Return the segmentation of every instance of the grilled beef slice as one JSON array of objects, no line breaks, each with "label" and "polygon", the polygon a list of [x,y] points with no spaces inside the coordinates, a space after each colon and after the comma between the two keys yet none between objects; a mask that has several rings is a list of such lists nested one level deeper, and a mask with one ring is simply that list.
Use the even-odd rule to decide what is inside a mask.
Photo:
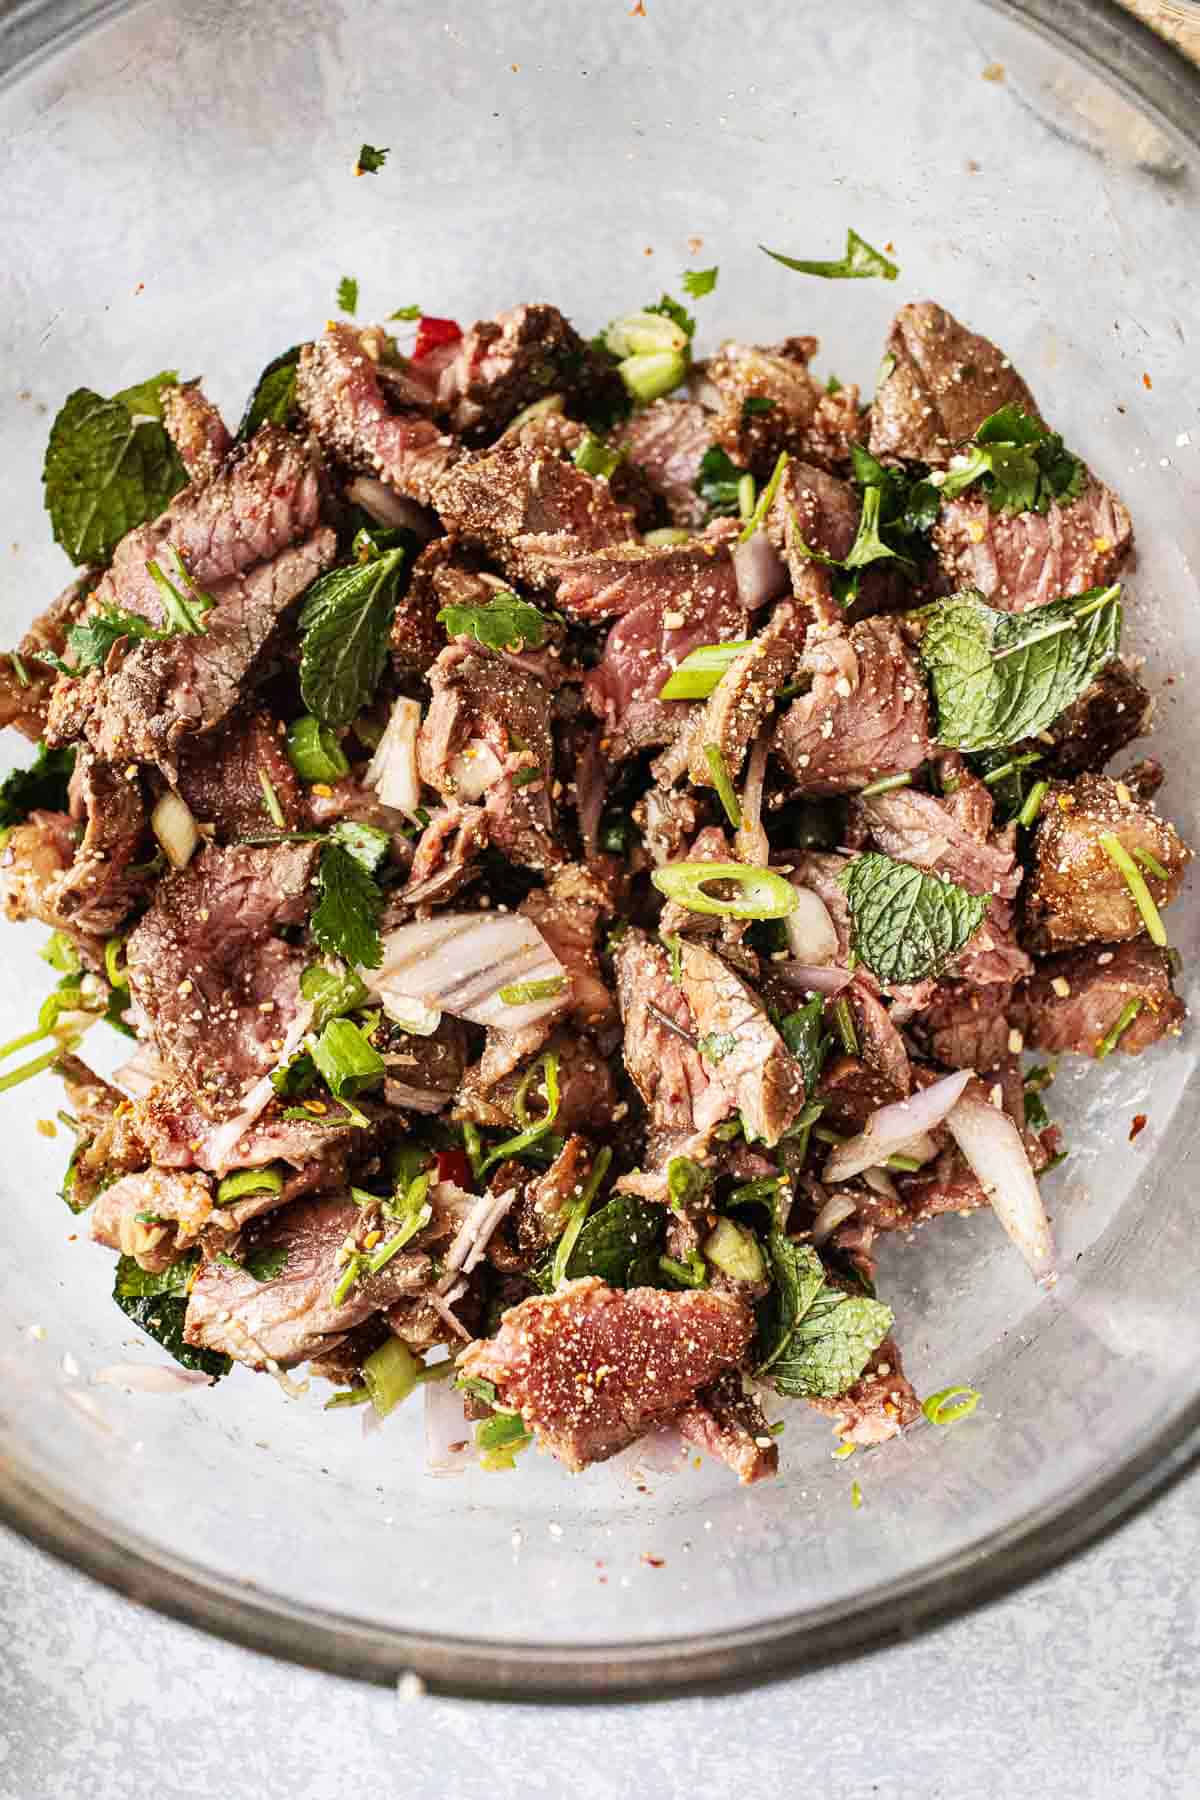
[{"label": "grilled beef slice", "polygon": [[202,392],[198,380],[164,387],[161,392],[163,421],[193,484],[202,485],[215,479],[233,445],[233,440],[216,408]]},{"label": "grilled beef slice", "polygon": [[396,362],[385,333],[377,328],[359,329],[335,322],[318,341],[303,348],[297,369],[296,400],[306,420],[322,447],[347,467],[378,478],[398,494],[430,505],[435,484],[461,453],[455,438],[426,415],[431,395],[422,393],[422,381]]},{"label": "grilled beef slice", "polygon": [[1067,502],[1052,501],[1046,512],[993,512],[986,498],[970,490],[942,507],[933,535],[941,572],[950,588],[973,587],[982,592],[992,606],[1008,612],[1019,612],[1111,583],[1132,546],[1132,522],[1123,504],[1113,492],[1089,474],[1081,495]]},{"label": "grilled beef slice", "polygon": [[1038,410],[1029,389],[1001,351],[987,339],[968,330],[936,303],[928,301],[904,305],[894,317],[885,345],[885,358],[893,358],[890,371],[878,386],[871,411],[870,448],[874,456],[903,458],[943,468],[958,445],[970,438],[987,417],[1009,403],[1036,417]]},{"label": "grilled beef slice", "polygon": [[1183,1002],[1174,994],[1169,956],[1143,936],[1116,943],[1091,945],[1042,959],[1035,974],[1016,989],[1013,998],[1013,1017],[1024,1034],[1026,1046],[1050,1053],[1069,1052],[1094,1057],[1130,1002],[1141,1002],[1140,1008],[1122,1033],[1114,1048],[1124,1054],[1138,1054],[1163,1037],[1179,1035],[1186,1010]]},{"label": "grilled beef slice", "polygon": [[927,692],[923,679],[897,627],[887,619],[867,619],[851,627],[848,633],[838,630],[817,637],[800,659],[800,670],[812,676],[811,689],[793,700],[776,727],[774,747],[804,793],[826,795],[854,791],[887,775],[911,771],[928,759],[931,750]]},{"label": "grilled beef slice", "polygon": [[1177,896],[1192,853],[1169,824],[1121,783],[1103,775],[1084,775],[1070,785],[1053,784],[1043,803],[1034,840],[1034,868],[1025,894],[1025,913],[1035,949],[1048,951],[1095,940],[1114,941],[1138,936],[1145,924],[1124,876],[1103,848],[1100,840],[1110,833],[1134,859],[1139,850],[1150,855],[1168,873],[1165,881],[1145,867],[1141,870],[1152,898],[1161,909]]}]

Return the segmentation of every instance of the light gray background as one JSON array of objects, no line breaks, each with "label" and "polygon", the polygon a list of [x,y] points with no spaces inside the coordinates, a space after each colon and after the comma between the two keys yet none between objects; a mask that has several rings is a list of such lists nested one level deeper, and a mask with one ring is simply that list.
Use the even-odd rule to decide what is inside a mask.
[{"label": "light gray background", "polygon": [[0,1544],[0,1800],[340,1800],[367,1793],[421,1800],[509,1800],[509,1796],[686,1800],[769,1793],[792,1800],[998,1800],[1063,1795],[1073,1800],[1171,1800],[1200,1793],[1200,1710],[1195,1689],[1200,1646],[1200,1477],[1194,1477],[1108,1542],[1014,1598],[907,1646],[798,1680],[735,1695],[650,1705],[541,1709],[397,1695],[271,1662],[136,1608],[2,1532]]}]

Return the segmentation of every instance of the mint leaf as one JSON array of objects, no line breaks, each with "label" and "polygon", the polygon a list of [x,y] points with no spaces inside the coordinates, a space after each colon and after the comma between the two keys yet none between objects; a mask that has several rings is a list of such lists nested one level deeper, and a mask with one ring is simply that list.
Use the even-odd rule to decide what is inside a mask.
[{"label": "mint leaf", "polygon": [[538,648],[545,642],[547,619],[536,608],[513,594],[501,591],[489,603],[478,605],[447,605],[438,612],[437,619],[445,628],[449,637],[470,636],[483,645],[496,650]]},{"label": "mint leaf", "polygon": [[[75,564],[107,562],[125,533],[158,515],[187,482],[186,471],[164,426],[156,419],[136,419],[122,398],[107,399],[82,387],[69,396],[51,426],[43,470],[44,497],[54,537]],[[140,409],[147,403],[145,392],[166,379],[158,376],[155,381],[127,391]]]},{"label": "mint leaf", "polygon": [[178,385],[178,370],[169,370],[149,378],[117,393],[113,399],[125,406],[131,416],[161,419],[163,415],[162,392],[164,388]]},{"label": "mint leaf", "polygon": [[301,646],[300,681],[305,704],[324,724],[348,725],[369,702],[386,664],[389,634],[404,551],[401,546],[367,562],[333,570],[313,583],[307,592],[300,615]]},{"label": "mint leaf", "polygon": [[775,1286],[758,1308],[758,1373],[769,1379],[780,1393],[797,1398],[833,1398],[845,1392],[859,1377],[893,1323],[892,1309],[871,1298],[851,1297],[827,1283],[821,1261],[811,1246],[795,1244],[778,1232],[771,1233],[768,1247]]},{"label": "mint leaf", "polygon": [[333,841],[322,850],[318,880],[320,899],[310,921],[313,936],[322,949],[341,958],[349,964],[372,968],[380,966],[383,954],[378,924],[384,897],[373,877],[352,852],[339,843]]},{"label": "mint leaf", "polygon": [[961,887],[878,852],[868,852],[856,857],[837,879],[847,896],[853,927],[853,948],[858,958],[881,983],[910,983],[937,976],[968,942],[989,909],[989,896],[974,897]]},{"label": "mint leaf", "polygon": [[337,303],[341,311],[351,316],[356,313],[358,302],[359,289],[357,279],[345,276],[340,279],[337,289]]},{"label": "mint leaf", "polygon": [[1045,513],[1053,501],[1074,499],[1082,490],[1087,475],[1086,465],[1065,448],[1061,435],[1051,431],[1016,405],[1008,404],[982,422],[958,465],[934,479],[944,499],[954,499],[978,481],[992,511],[1016,513],[1031,511]]},{"label": "mint leaf", "polygon": [[28,768],[12,770],[0,784],[0,829],[7,829],[24,821],[33,810],[65,811],[67,807],[68,786],[75,762],[74,747],[50,750],[40,743],[34,761]]},{"label": "mint leaf", "polygon": [[1119,650],[1122,622],[1119,584],[1013,615],[991,608],[975,590],[965,590],[930,608],[919,652],[935,701],[938,739],[944,745],[971,752],[1008,747],[1046,728],[1084,691]]},{"label": "mint leaf", "polygon": [[301,347],[293,346],[266,365],[248,401],[236,434],[236,442],[247,442],[264,423],[286,426],[295,409],[296,374]]},{"label": "mint leaf", "polygon": [[597,1275],[611,1286],[624,1287],[656,1284],[658,1247],[666,1216],[662,1207],[632,1195],[620,1195],[610,1200],[585,1223],[567,1261],[566,1276],[571,1280],[588,1275]]},{"label": "mint leaf", "polygon": [[378,148],[365,143],[360,148],[355,169],[355,175],[373,174],[378,173],[383,167],[389,153],[389,147]]},{"label": "mint leaf", "polygon": [[719,271],[717,266],[704,270],[686,271],[681,277],[683,289],[692,299],[699,299],[712,292],[716,285]]},{"label": "mint leaf", "polygon": [[185,1343],[183,1334],[187,1305],[186,1289],[198,1259],[198,1252],[181,1259],[160,1273],[152,1275],[140,1269],[132,1257],[122,1256],[118,1263],[113,1296],[116,1303],[131,1321],[152,1338],[183,1367],[203,1371],[215,1380],[227,1373],[233,1365],[230,1358],[205,1349],[195,1348]]},{"label": "mint leaf", "polygon": [[848,229],[845,255],[840,260],[826,261],[793,258],[760,245],[760,249],[781,264],[796,271],[828,279],[881,277],[887,280],[895,280],[899,272],[898,266],[872,247],[852,229]]},{"label": "mint leaf", "polygon": [[340,845],[371,875],[376,875],[389,854],[391,840],[388,832],[355,820],[345,819],[335,824],[329,832],[329,840]]}]

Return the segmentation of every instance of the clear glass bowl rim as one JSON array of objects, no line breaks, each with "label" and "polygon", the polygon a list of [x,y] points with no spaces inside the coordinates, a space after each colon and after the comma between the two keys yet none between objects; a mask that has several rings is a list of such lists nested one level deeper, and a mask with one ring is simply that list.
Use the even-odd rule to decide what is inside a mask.
[{"label": "clear glass bowl rim", "polygon": [[[252,1593],[103,1520],[75,1497],[8,1461],[0,1462],[0,1521],[32,1543],[136,1602],[243,1646],[346,1677],[389,1683],[413,1670],[433,1692],[474,1698],[536,1701],[646,1699],[724,1690],[831,1664],[902,1642],[1013,1592],[1106,1537],[1200,1464],[1200,1392],[1145,1445],[1057,1508],[1033,1509],[963,1552],[855,1601],[734,1631],[643,1643],[511,1646],[474,1638],[383,1630],[355,1617],[311,1609],[258,1589]],[[992,8],[1074,54],[1200,152],[1200,68],[1113,0],[983,0]],[[86,31],[142,3],[137,0],[0,0],[0,85],[6,85]]]}]

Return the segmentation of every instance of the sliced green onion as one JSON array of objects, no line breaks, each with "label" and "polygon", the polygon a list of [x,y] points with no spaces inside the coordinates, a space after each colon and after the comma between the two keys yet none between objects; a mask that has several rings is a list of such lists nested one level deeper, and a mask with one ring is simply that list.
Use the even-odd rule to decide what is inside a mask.
[{"label": "sliced green onion", "polygon": [[1049,786],[1048,780],[1039,780],[1034,784],[1017,816],[1019,824],[1026,827],[1032,827],[1039,815]]},{"label": "sliced green onion", "polygon": [[217,1205],[225,1205],[246,1195],[263,1192],[281,1193],[284,1185],[284,1177],[279,1169],[268,1166],[261,1168],[240,1170],[223,1178],[217,1188],[216,1201]]},{"label": "sliced green onion", "polygon": [[356,1406],[370,1402],[371,1396],[366,1387],[341,1390],[335,1392],[324,1404],[323,1410],[331,1410],[343,1407]]},{"label": "sliced green onion", "polygon": [[961,1384],[950,1386],[928,1397],[922,1404],[922,1410],[927,1419],[938,1425],[951,1425],[973,1413],[983,1395],[977,1390]]},{"label": "sliced green onion", "polygon": [[643,535],[643,544],[648,547],[664,547],[690,543],[694,534],[682,528],[657,528]]},{"label": "sliced green onion", "polygon": [[1170,878],[1169,872],[1154,854],[1145,848],[1139,847],[1134,849],[1133,854],[1138,863],[1157,879],[1168,882]]},{"label": "sliced green onion", "polygon": [[618,364],[618,372],[627,390],[636,401],[646,405],[669,393],[681,384],[686,373],[686,359],[678,350],[628,356]]},{"label": "sliced green onion", "polygon": [[856,1479],[851,1485],[851,1504],[853,1509],[857,1510],[861,1509],[863,1502],[863,1496],[861,1486]]},{"label": "sliced green onion", "polygon": [[78,1037],[68,1039],[62,1044],[12,1071],[0,1079],[0,1091],[6,1091],[37,1075],[57,1062],[61,1056],[74,1050],[80,1041]]},{"label": "sliced green onion", "polygon": [[758,1284],[765,1279],[766,1267],[762,1252],[754,1233],[747,1227],[727,1217],[721,1217],[701,1247],[706,1260],[730,1279],[748,1285]]},{"label": "sliced green onion", "polygon": [[604,344],[611,354],[619,358],[686,351],[689,342],[686,331],[666,314],[648,311],[637,311],[612,321],[604,333]]},{"label": "sliced green onion", "polygon": [[573,459],[575,466],[585,473],[609,480],[624,458],[626,452],[622,449],[611,449],[589,431],[574,453]]},{"label": "sliced green onion", "polygon": [[[785,878],[769,870],[736,863],[699,862],[677,862],[653,871],[652,881],[661,893],[695,913],[756,919],[784,918],[798,905],[798,892]],[[735,884],[743,890],[742,896],[729,900],[719,899],[704,892],[706,885],[721,881]]]},{"label": "sliced green onion", "polygon": [[559,1062],[558,1052],[546,1051],[534,1068],[544,1067],[547,1102],[547,1110],[543,1117],[518,1134],[497,1145],[480,1161],[476,1176],[481,1177],[506,1158],[517,1156],[547,1135],[557,1115],[559,1104],[558,1070]]},{"label": "sliced green onion", "polygon": [[913,1173],[920,1169],[923,1165],[919,1159],[898,1153],[894,1153],[885,1159],[884,1166],[889,1171],[899,1173]]},{"label": "sliced green onion", "polygon": [[996,785],[1007,777],[1042,760],[1042,752],[1031,752],[1011,759],[982,776],[983,785]]},{"label": "sliced green onion", "polygon": [[515,1468],[515,1455],[529,1446],[533,1437],[520,1415],[496,1413],[489,1419],[481,1422],[476,1426],[475,1441],[480,1453],[480,1466],[486,1471],[492,1472]]},{"label": "sliced green onion", "polygon": [[514,1098],[514,1110],[519,1124],[525,1129],[541,1121],[529,1113],[526,1098],[539,1076],[546,1072],[550,1052],[536,1060],[525,1073],[516,1091]]},{"label": "sliced green onion", "polygon": [[1167,934],[1160,914],[1141,872],[1120,839],[1112,831],[1102,835],[1099,840],[1101,846],[1124,878],[1151,939],[1158,947],[1166,948],[1168,941]]},{"label": "sliced green onion", "polygon": [[860,799],[902,788],[911,785],[912,781],[911,771],[879,779],[858,792]]},{"label": "sliced green onion", "polygon": [[286,829],[287,821],[274,786],[266,770],[259,766],[258,774],[266,810],[273,824],[280,830]]},{"label": "sliced green onion", "polygon": [[1146,1004],[1143,997],[1137,997],[1126,1002],[1113,1026],[1097,1044],[1094,1052],[1096,1060],[1103,1060],[1116,1048],[1122,1036]]},{"label": "sliced green onion", "polygon": [[751,518],[754,512],[757,488],[754,476],[747,472],[740,477],[737,489],[737,500],[739,516],[744,520]]},{"label": "sliced green onion", "polygon": [[843,996],[836,1000],[832,1009],[834,1023],[846,1054],[855,1057],[859,1055],[859,1047],[853,1014],[848,1001]]},{"label": "sliced green onion", "polygon": [[30,687],[30,679],[22,657],[16,652],[11,652],[10,660],[15,676],[22,687],[26,688]]},{"label": "sliced green onion", "polygon": [[703,1259],[694,1248],[689,1254],[687,1262],[682,1262],[664,1254],[659,1256],[658,1263],[660,1270],[682,1286],[699,1289],[707,1285],[708,1275]]},{"label": "sliced green onion", "polygon": [[302,779],[311,783],[331,783],[346,775],[349,769],[349,763],[333,730],[311,715],[304,715],[290,724],[287,735],[287,752],[293,767]]},{"label": "sliced green onion", "polygon": [[846,1143],[850,1140],[845,1136],[834,1131],[828,1127],[816,1125],[812,1131],[812,1136],[818,1141],[836,1147]]},{"label": "sliced green onion", "polygon": [[854,1454],[858,1448],[857,1444],[852,1442],[844,1442],[835,1450],[832,1453],[833,1458],[839,1460],[843,1460]]},{"label": "sliced green onion", "polygon": [[423,1365],[405,1343],[393,1336],[363,1362],[361,1371],[367,1394],[377,1415],[383,1419],[414,1390],[421,1373]]},{"label": "sliced green onion", "polygon": [[368,1271],[368,1258],[360,1252],[356,1251],[350,1254],[342,1274],[332,1290],[331,1300],[334,1306],[339,1306],[343,1303],[361,1275]]},{"label": "sliced green onion", "polygon": [[713,778],[713,783],[726,815],[731,825],[740,830],[742,823],[742,814],[726,761],[721,749],[715,744],[708,744],[703,747],[706,761]]},{"label": "sliced green onion", "polygon": [[462,1133],[465,1152],[468,1158],[474,1180],[478,1181],[480,1176],[484,1159],[484,1151],[481,1135],[478,1127],[472,1120],[467,1120],[462,1123]]},{"label": "sliced green onion", "polygon": [[60,974],[74,976],[80,974],[82,966],[80,956],[75,944],[65,932],[59,930],[54,932],[39,952],[39,956]]},{"label": "sliced green onion", "polygon": [[561,975],[548,978],[512,984],[498,989],[498,997],[504,1004],[518,1006],[554,997],[565,990],[567,977]]},{"label": "sliced green onion", "polygon": [[551,1271],[552,1287],[557,1288],[564,1281],[571,1254],[585,1222],[593,1200],[612,1161],[612,1149],[605,1145],[598,1152],[587,1181],[579,1197],[571,1204],[567,1224],[557,1243]]},{"label": "sliced green onion", "polygon": [[107,940],[104,951],[105,973],[112,988],[128,988],[129,984],[128,970],[123,954],[126,936],[123,934],[114,936]]},{"label": "sliced green onion", "polygon": [[385,1071],[384,1060],[368,1041],[364,1032],[349,1019],[339,1017],[330,1020],[310,1045],[310,1052],[318,1070],[336,1099],[347,1100],[382,1077]]},{"label": "sliced green onion", "polygon": [[753,512],[739,536],[739,543],[748,541],[763,523],[768,515],[780,485],[785,470],[790,459],[787,452],[782,452],[779,457],[771,476],[759,496]]},{"label": "sliced green onion", "polygon": [[300,988],[301,997],[313,1005],[313,1029],[319,1031],[333,1018],[357,1010],[369,1000],[369,990],[353,970],[348,969],[337,973],[318,963],[307,966],[301,975]]},{"label": "sliced green onion", "polygon": [[721,643],[699,646],[688,654],[673,672],[659,692],[659,698],[663,700],[690,700],[706,698],[715,690],[721,678],[740,652],[749,647],[753,640],[733,640]]}]

